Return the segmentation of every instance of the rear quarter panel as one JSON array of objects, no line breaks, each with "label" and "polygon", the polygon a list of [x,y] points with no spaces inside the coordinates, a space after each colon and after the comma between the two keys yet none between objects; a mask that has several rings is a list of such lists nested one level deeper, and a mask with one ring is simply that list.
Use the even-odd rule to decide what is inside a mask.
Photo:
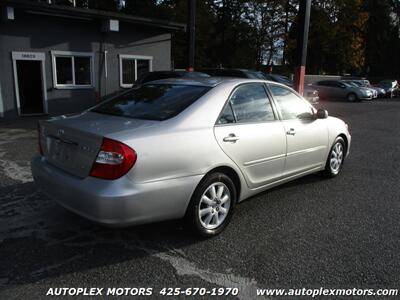
[{"label": "rear quarter panel", "polygon": [[198,128],[190,130],[176,130],[172,131],[164,130],[157,132],[152,132],[147,135],[143,135],[129,139],[123,139],[123,142],[133,148],[137,153],[137,161],[133,169],[129,172],[128,176],[135,182],[142,183],[203,174],[207,171],[207,167],[211,166],[217,162],[224,161],[225,157],[221,153],[214,139],[212,128]]}]

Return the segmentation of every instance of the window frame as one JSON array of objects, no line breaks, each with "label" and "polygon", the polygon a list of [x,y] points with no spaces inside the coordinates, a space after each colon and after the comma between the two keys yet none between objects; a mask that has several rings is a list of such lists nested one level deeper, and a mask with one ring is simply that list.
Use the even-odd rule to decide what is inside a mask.
[{"label": "window frame", "polygon": [[285,121],[302,120],[299,118],[287,119],[283,118],[281,111],[281,108],[278,101],[276,99],[270,87],[273,86],[277,86],[288,90],[294,94],[301,100],[305,103],[310,107],[310,112],[313,114],[314,118],[316,114],[316,110],[314,106],[302,96],[293,89],[283,84],[272,82],[271,82],[267,84],[268,91],[273,100],[275,108],[281,121]]},{"label": "window frame", "polygon": [[153,68],[153,56],[134,55],[128,54],[119,54],[119,66],[120,86],[122,88],[132,88],[134,85],[134,83],[130,84],[125,84],[123,81],[123,72],[122,63],[124,59],[130,60],[134,60],[134,70],[135,72],[134,77],[135,77],[134,81],[136,82],[138,78],[137,69],[137,60],[148,60],[149,62],[149,72],[152,72]]},{"label": "window frame", "polygon": [[[51,51],[52,63],[53,87],[56,89],[92,89],[94,86],[94,53],[90,52],[83,52],[61,51],[55,51]],[[90,64],[90,75],[91,85],[84,85],[76,84],[75,63],[75,57],[83,57],[89,58]],[[57,81],[57,65],[56,60],[58,57],[71,58],[72,64],[72,78],[73,84],[59,84]]]},{"label": "window frame", "polygon": [[[237,122],[237,118],[234,110],[233,109],[232,104],[229,96],[229,98],[225,103],[216,121],[215,126],[220,126],[235,125],[242,124],[244,123],[239,123]],[[234,121],[230,123],[221,123],[219,122],[223,114],[223,113],[227,107],[229,107],[232,113]]]},{"label": "window frame", "polygon": [[[268,87],[266,83],[260,82],[245,82],[247,83],[242,83],[234,87],[234,88],[230,93],[227,100],[225,102],[215,122],[215,126],[229,126],[242,125],[257,124],[261,124],[275,122],[280,121],[280,115],[277,108],[274,100]],[[237,122],[237,117],[231,101],[232,96],[236,91],[238,89],[243,86],[250,84],[258,84],[262,85],[269,100],[274,116],[274,120],[266,121],[241,122]],[[219,121],[223,112],[228,105],[230,105],[234,118],[235,121],[232,123],[221,124]]]}]

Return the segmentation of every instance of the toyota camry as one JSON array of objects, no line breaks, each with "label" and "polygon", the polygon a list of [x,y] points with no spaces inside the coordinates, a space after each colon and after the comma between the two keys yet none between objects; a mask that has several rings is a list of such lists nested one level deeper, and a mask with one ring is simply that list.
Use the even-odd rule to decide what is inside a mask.
[{"label": "toyota camry", "polygon": [[183,219],[186,225],[203,236],[213,236],[219,234],[229,223],[237,203],[267,189],[314,172],[323,172],[331,178],[338,175],[349,152],[351,140],[347,125],[340,119],[328,116],[327,111],[315,108],[292,89],[281,84],[257,79],[230,79],[204,78],[200,79],[169,79],[151,82],[133,88],[80,114],[57,117],[39,123],[39,154],[32,159],[32,172],[37,185],[47,194],[64,207],[88,219],[110,226],[125,226],[174,219]]}]

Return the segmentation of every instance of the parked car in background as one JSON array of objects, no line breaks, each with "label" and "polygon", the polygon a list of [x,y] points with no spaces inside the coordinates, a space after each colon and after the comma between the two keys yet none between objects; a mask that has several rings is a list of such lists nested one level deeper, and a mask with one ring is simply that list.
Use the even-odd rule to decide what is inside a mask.
[{"label": "parked car in background", "polygon": [[141,84],[152,81],[171,78],[184,78],[188,79],[193,78],[204,78],[211,77],[207,74],[199,72],[177,71],[152,71],[154,72],[150,72],[146,73],[137,79],[136,84]]},{"label": "parked car in background", "polygon": [[379,82],[380,83],[376,86],[383,88],[384,89],[386,93],[386,97],[392,98],[400,95],[400,88],[398,83],[397,80],[386,80]]},{"label": "parked car in background", "polygon": [[345,82],[353,86],[353,87],[369,91],[372,93],[372,99],[374,99],[378,98],[378,92],[374,89],[362,86],[358,84],[352,80],[344,80],[344,82]]},{"label": "parked car in background", "polygon": [[239,78],[260,79],[265,79],[262,72],[252,70],[244,69],[234,69],[214,68],[209,68],[205,69],[199,69],[199,71],[207,74],[214,77],[226,77]]},{"label": "parked car in background", "polygon": [[[271,74],[263,73],[264,77],[268,80],[269,80],[283,84],[292,88],[294,87],[293,81],[288,77],[286,76],[275,74]],[[304,85],[304,96],[310,103],[314,104],[318,104],[319,100],[319,95],[317,90],[308,85]]]},{"label": "parked car in background", "polygon": [[360,87],[364,87],[372,89],[376,91],[377,92],[377,96],[378,98],[382,98],[386,96],[386,92],[384,89],[377,86],[372,86],[368,80],[351,80],[353,83]]},{"label": "parked car in background", "polygon": [[181,218],[197,233],[207,237],[218,235],[229,223],[237,203],[269,188],[312,173],[323,171],[329,177],[336,177],[341,171],[351,145],[351,137],[347,126],[342,120],[328,116],[327,111],[315,108],[291,89],[283,85],[263,80],[235,79],[220,80],[203,78],[194,80],[168,79],[139,85],[78,115],[57,118],[39,122],[39,148],[41,153],[32,159],[31,167],[36,184],[48,195],[69,210],[91,220],[110,226],[125,226]]},{"label": "parked car in background", "polygon": [[352,102],[364,100],[371,100],[373,96],[373,92],[369,90],[356,87],[345,82],[341,80],[322,80],[324,81],[319,81],[311,85],[313,88],[317,89],[319,94],[320,98],[329,99],[347,99],[347,101]]},{"label": "parked car in background", "polygon": [[268,80],[269,80],[281,83],[288,86],[293,87],[293,82],[289,77],[281,75],[275,74],[263,73],[264,77]]},{"label": "parked car in background", "polygon": [[[259,71],[244,69],[202,69],[201,71],[215,77],[223,77],[242,78],[255,79],[268,80],[276,82],[281,83],[290,87],[293,88],[293,83],[288,77],[280,75],[274,74],[267,74]],[[308,86],[305,86],[304,91],[304,96],[309,102],[313,104],[317,104],[319,100],[318,91]]]}]

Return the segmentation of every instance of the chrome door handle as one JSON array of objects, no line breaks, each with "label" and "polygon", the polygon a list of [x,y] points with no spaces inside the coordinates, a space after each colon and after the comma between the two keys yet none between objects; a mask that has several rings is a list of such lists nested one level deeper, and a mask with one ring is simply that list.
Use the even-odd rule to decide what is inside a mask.
[{"label": "chrome door handle", "polygon": [[239,136],[238,138],[235,134],[229,134],[229,136],[223,138],[223,141],[226,142],[230,142],[234,143],[239,140]]},{"label": "chrome door handle", "polygon": [[285,133],[288,135],[292,135],[293,137],[296,133],[295,129],[291,128]]}]

